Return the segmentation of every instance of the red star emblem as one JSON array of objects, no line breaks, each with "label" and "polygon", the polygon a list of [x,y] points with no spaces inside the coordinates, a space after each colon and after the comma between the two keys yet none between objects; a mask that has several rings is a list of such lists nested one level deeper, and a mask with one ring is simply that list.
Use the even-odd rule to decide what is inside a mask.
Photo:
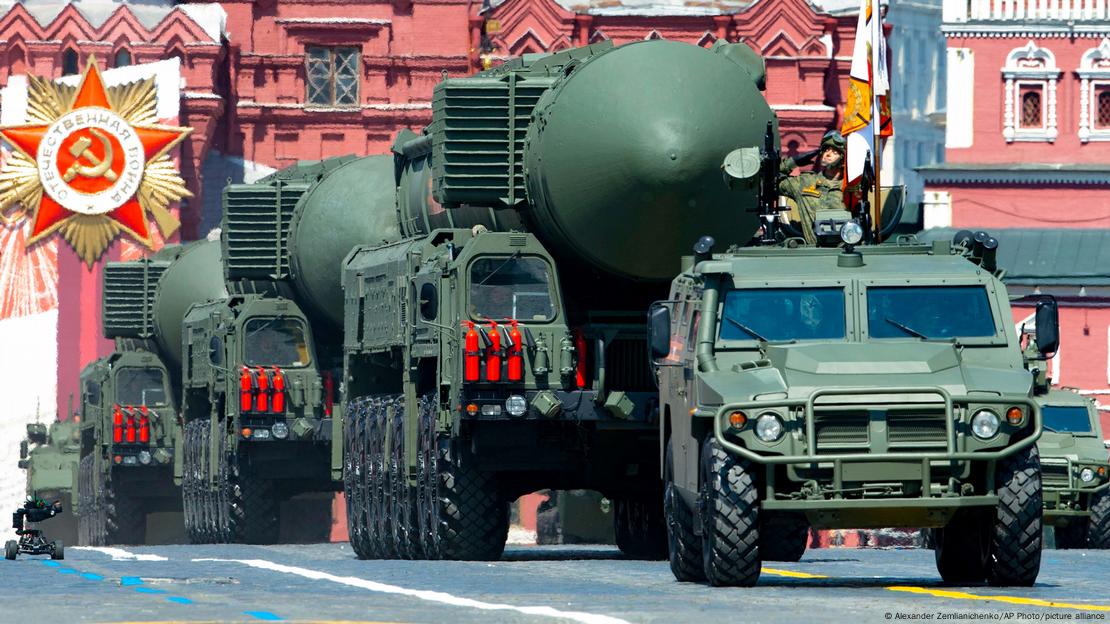
[{"label": "red star emblem", "polygon": [[[100,194],[118,192],[116,181],[129,175],[141,177],[147,162],[164,154],[189,133],[190,129],[159,126],[136,126],[118,123],[115,130],[102,126],[83,127],[71,131],[59,124],[0,128],[0,135],[26,156],[39,162],[39,176],[45,182],[53,178],[55,193],[65,193],[67,197],[95,198]],[[145,213],[136,192],[132,191],[127,197],[113,197],[110,202],[119,206],[97,212],[115,221],[131,236],[148,244],[150,233]],[[98,109],[113,112],[104,83],[95,61],[91,57],[75,96],[70,113],[86,109],[94,115]],[[79,213],[62,205],[50,192],[45,192],[36,213],[29,244],[53,232],[67,219]],[[130,145],[141,144],[141,164],[137,168],[138,154],[126,155],[126,139],[130,134]],[[45,159],[39,150],[45,139],[50,148]],[[106,200],[102,198],[98,200],[102,206]]]}]

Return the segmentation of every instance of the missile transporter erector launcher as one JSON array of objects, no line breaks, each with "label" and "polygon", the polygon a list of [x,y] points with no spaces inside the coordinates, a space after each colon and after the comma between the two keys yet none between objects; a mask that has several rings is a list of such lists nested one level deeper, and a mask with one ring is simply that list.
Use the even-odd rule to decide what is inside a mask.
[{"label": "missile transporter erector launcher", "polygon": [[[226,283],[228,296],[191,307],[184,322],[185,357],[183,370],[186,521],[192,541],[269,543],[278,540],[280,502],[300,493],[337,491],[341,483],[331,475],[333,423],[340,401],[342,294],[339,281],[342,259],[355,245],[370,240],[389,240],[388,228],[397,229],[391,211],[387,228],[376,227],[365,205],[376,197],[391,196],[393,164],[388,156],[359,159],[345,157],[295,164],[254,183],[229,185],[225,190],[221,240],[224,262],[220,275]],[[333,191],[322,202],[317,187],[334,178]]]},{"label": "missile transporter erector launcher", "polygon": [[738,146],[757,151],[776,130],[774,115],[760,94],[763,64],[744,44],[705,49],[668,41],[650,41],[614,48],[606,44],[517,60],[471,77],[444,80],[434,91],[432,124],[420,135],[402,130],[395,143],[397,202],[381,202],[398,226],[354,250],[344,262],[344,480],[352,545],[361,558],[495,559],[503,552],[510,500],[542,488],[599,490],[614,502],[618,546],[633,556],[661,557],[665,547],[657,451],[657,392],[650,374],[642,317],[649,303],[666,295],[666,281],[688,243],[704,233],[754,232],[757,225],[755,186],[722,184],[720,164]]},{"label": "missile transporter erector launcher", "polygon": [[[990,237],[920,245],[911,240],[857,247],[860,228],[851,222],[842,231],[843,249],[769,246],[712,254],[707,240],[672,285],[670,300],[651,307],[648,332],[660,386],[665,495],[671,568],[678,580],[705,580],[714,585],[754,585],[763,560],[799,560],[805,549],[809,528],[925,527],[932,529],[938,570],[947,582],[1032,586],[1040,569],[1042,487],[1036,442],[1042,431],[1041,411],[1034,399],[1034,376],[1026,367],[1005,287],[994,272]],[[1055,352],[1058,332],[1055,301],[1042,301],[1036,311],[1040,353]]]},{"label": "missile transporter erector launcher", "polygon": [[217,243],[202,241],[183,245],[169,245],[151,257],[135,261],[108,263],[104,271],[103,329],[105,337],[116,340],[114,352],[89,364],[81,373],[81,445],[76,512],[79,519],[79,540],[83,544],[144,543],[147,513],[182,510],[182,495],[174,468],[180,465],[180,430],[179,426],[181,346],[181,325],[186,308],[195,301],[221,295],[223,286],[219,276],[219,248]]}]

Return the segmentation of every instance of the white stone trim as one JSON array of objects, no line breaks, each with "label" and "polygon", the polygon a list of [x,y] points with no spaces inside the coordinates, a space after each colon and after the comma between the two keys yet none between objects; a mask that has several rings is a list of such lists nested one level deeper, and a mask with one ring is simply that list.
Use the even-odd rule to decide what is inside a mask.
[{"label": "white stone trim", "polygon": [[1110,186],[1110,171],[1103,169],[1081,170],[1052,169],[1047,167],[1041,170],[1009,169],[1000,164],[998,169],[931,169],[927,167],[917,168],[927,184],[969,184],[992,183],[1031,185],[1040,184],[1075,184],[1089,186]]},{"label": "white stone trim", "polygon": [[949,47],[946,52],[947,58],[947,68],[945,148],[972,148],[974,137],[974,89],[967,87],[974,84],[975,70],[975,59],[974,50],[970,48]]},{"label": "white stone trim", "polygon": [[1104,128],[1097,128],[1093,118],[1097,109],[1096,97],[1100,86],[1110,85],[1110,38],[1104,38],[1099,45],[1086,51],[1082,57],[1077,73],[1080,78],[1080,114],[1078,134],[1081,142],[1098,141],[1110,141],[1110,127]]},{"label": "white stone trim", "polygon": [[[1007,142],[1022,141],[1054,142],[1058,135],[1056,113],[1056,90],[1060,71],[1057,67],[1054,54],[1048,49],[1037,46],[1032,39],[1025,46],[1013,49],[1007,57],[1002,73],[1005,80],[1004,103],[1003,136]],[[1020,104],[1019,96],[1021,87],[1029,84],[1035,84],[1043,87],[1042,113],[1043,123],[1042,127],[1034,129],[1022,128],[1018,120],[1020,116],[1017,108]]]},{"label": "white stone trim", "polygon": [[945,19],[958,22],[977,21],[1007,21],[1040,20],[1074,22],[1106,20],[1109,9],[1107,0],[961,0],[957,2],[946,0],[944,4]]},{"label": "white stone trim", "polygon": [[922,209],[923,225],[924,229],[951,227],[952,221],[952,211],[951,194],[946,191],[925,191]]}]

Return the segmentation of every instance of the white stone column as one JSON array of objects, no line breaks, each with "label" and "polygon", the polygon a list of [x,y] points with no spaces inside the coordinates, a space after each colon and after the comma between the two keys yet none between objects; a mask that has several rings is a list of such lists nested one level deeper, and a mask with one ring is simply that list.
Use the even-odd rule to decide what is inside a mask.
[{"label": "white stone column", "polygon": [[952,215],[951,194],[946,191],[925,191],[922,207],[923,227],[926,229],[944,227],[950,227],[952,223]]},{"label": "white stone column", "polygon": [[1080,113],[1078,134],[1080,141],[1086,143],[1090,137],[1090,115],[1089,111],[1090,99],[1090,90],[1089,80],[1086,76],[1081,79],[1080,100]]},{"label": "white stone column", "polygon": [[1003,126],[1003,135],[1007,142],[1012,142],[1015,135],[1014,112],[1015,88],[1013,78],[1007,78],[1005,85],[1004,119]]},{"label": "white stone column", "polygon": [[1056,111],[1056,104],[1057,80],[1055,77],[1048,80],[1048,106],[1046,112],[1046,132],[1050,141],[1054,141],[1058,137]]}]

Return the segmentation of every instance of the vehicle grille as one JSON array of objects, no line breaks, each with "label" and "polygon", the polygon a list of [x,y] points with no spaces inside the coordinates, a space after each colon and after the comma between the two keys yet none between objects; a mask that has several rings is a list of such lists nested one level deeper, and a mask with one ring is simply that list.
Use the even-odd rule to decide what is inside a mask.
[{"label": "vehicle grille", "polygon": [[1041,464],[1042,476],[1042,484],[1046,486],[1065,487],[1070,487],[1070,477],[1067,463],[1055,463],[1050,461],[1042,460]]},{"label": "vehicle grille", "polygon": [[823,410],[816,413],[815,421],[815,432],[818,454],[825,453],[834,453],[840,450],[845,446],[866,446],[869,441],[869,415],[867,411],[857,410]]},{"label": "vehicle grille", "polygon": [[932,411],[916,410],[911,413],[888,412],[887,419],[889,442],[894,445],[944,445],[946,441],[946,426],[944,408]]},{"label": "vehicle grille", "polygon": [[[817,408],[814,420],[817,454],[832,454],[840,452],[855,452],[866,453],[877,447],[884,446],[895,452],[939,448],[943,448],[946,443],[945,411],[943,407],[917,406],[906,408],[900,406],[887,408]],[[880,421],[886,427],[877,427],[872,432],[871,421]],[[885,439],[872,439],[873,435],[885,436]]]},{"label": "vehicle grille", "polygon": [[634,391],[654,391],[655,387],[652,378],[645,339],[641,338],[617,338],[610,343],[606,351],[605,365],[606,387],[613,390]]}]

